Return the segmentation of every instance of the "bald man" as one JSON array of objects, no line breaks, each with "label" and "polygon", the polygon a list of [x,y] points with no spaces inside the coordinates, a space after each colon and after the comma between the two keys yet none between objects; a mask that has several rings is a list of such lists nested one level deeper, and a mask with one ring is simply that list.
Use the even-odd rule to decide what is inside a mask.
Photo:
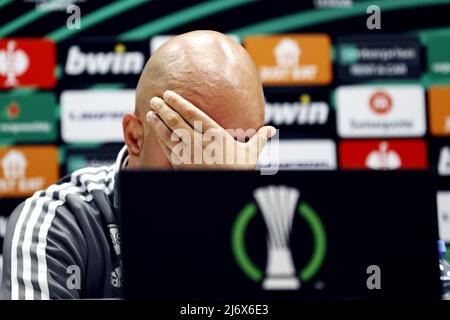
[{"label": "bald man", "polygon": [[173,38],[157,50],[147,63],[136,88],[135,112],[125,115],[123,121],[123,132],[126,145],[119,154],[115,165],[77,170],[45,190],[39,191],[16,208],[10,217],[4,242],[4,269],[0,293],[1,299],[52,299],[122,297],[122,269],[118,211],[119,207],[117,172],[123,169],[166,169],[170,168],[183,169],[254,169],[260,152],[267,141],[276,131],[273,127],[264,127],[264,98],[260,81],[252,61],[246,51],[232,39],[220,33],[209,31],[196,31]]},{"label": "bald man", "polygon": [[[124,118],[123,124],[125,140],[128,148],[130,167],[168,168],[173,167],[180,167],[241,168],[250,169],[256,165],[255,155],[258,155],[268,138],[275,133],[273,127],[263,127],[264,119],[264,96],[256,69],[247,51],[233,39],[220,33],[211,31],[195,31],[178,36],[167,42],[156,51],[145,67],[136,90],[136,109],[134,114],[127,114]],[[215,131],[216,147],[220,148],[219,141],[228,146],[228,150],[222,152],[222,156],[217,159],[193,159],[195,153],[205,155],[201,150],[209,143],[204,143],[200,146],[194,146],[194,121],[201,127],[198,131]],[[190,146],[191,154],[181,156],[170,151],[181,141]],[[226,156],[233,151],[235,155],[247,154],[251,159],[240,162],[234,157],[225,161]],[[176,135],[177,129],[183,133],[190,133]],[[222,128],[228,129],[228,135]],[[251,139],[248,143],[241,143]]]}]

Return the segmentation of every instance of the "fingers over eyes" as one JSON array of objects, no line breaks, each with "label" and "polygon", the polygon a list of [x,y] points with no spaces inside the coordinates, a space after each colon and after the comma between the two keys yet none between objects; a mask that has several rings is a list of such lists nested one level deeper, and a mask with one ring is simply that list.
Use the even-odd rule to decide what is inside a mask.
[{"label": "fingers over eyes", "polygon": [[164,102],[165,101],[158,97],[153,97],[150,101],[150,107],[159,117],[166,125],[171,131],[173,131],[181,129],[192,130],[191,126],[175,111]]},{"label": "fingers over eyes", "polygon": [[[169,90],[166,90],[163,95],[164,101],[174,110],[193,128],[198,131],[204,131],[213,128],[219,129],[221,127],[205,113],[197,107],[173,91]],[[201,122],[202,130],[198,130],[195,122]]]},{"label": "fingers over eyes", "polygon": [[147,120],[154,129],[159,141],[163,143],[170,148],[172,148],[178,143],[180,138],[176,135],[176,133],[170,130],[167,126],[154,111],[150,111],[147,115]]}]

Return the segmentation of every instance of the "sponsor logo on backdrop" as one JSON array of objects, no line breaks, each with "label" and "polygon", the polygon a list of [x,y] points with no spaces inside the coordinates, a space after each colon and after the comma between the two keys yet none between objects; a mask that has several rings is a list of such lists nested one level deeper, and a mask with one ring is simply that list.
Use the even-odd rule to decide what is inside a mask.
[{"label": "sponsor logo on backdrop", "polygon": [[383,92],[374,92],[376,93],[372,94],[369,100],[369,105],[373,112],[380,115],[388,113],[392,108],[392,100],[390,96],[387,93]]},{"label": "sponsor logo on backdrop", "polygon": [[29,66],[29,58],[27,54],[22,50],[17,48],[17,43],[11,39],[6,46],[6,50],[0,50],[1,63],[0,65],[3,66],[0,71],[2,76],[6,76],[6,80],[4,83],[5,87],[14,87],[18,85],[17,77],[21,76],[28,70]]},{"label": "sponsor logo on backdrop", "polygon": [[307,94],[302,94],[298,102],[266,102],[265,122],[277,126],[284,125],[288,126],[295,125],[324,125],[327,123],[329,115],[329,106],[327,102],[323,101],[311,101],[311,97]]},{"label": "sponsor logo on backdrop", "polygon": [[427,40],[427,52],[428,70],[432,76],[437,77],[446,77],[450,75],[450,37],[447,35],[436,35],[434,36],[430,36]]},{"label": "sponsor logo on backdrop", "polygon": [[[235,220],[231,234],[232,240],[232,250],[237,264],[245,275],[253,281],[261,283],[263,290],[299,290],[301,285],[309,281],[320,269],[326,254],[326,237],[325,230],[319,217],[312,207],[303,201],[299,201],[301,192],[295,188],[287,186],[270,185],[256,189],[253,193],[254,201],[250,201],[238,214]],[[297,214],[306,222],[311,232],[322,245],[314,247],[311,258],[315,260],[314,268],[306,273],[299,266],[295,266],[292,251],[290,245],[290,234],[295,231],[296,219]],[[257,215],[259,210],[267,227],[267,259],[264,271],[254,264],[246,254],[239,254],[246,251],[245,236],[247,227],[251,227],[250,221]]]},{"label": "sponsor logo on backdrop", "polygon": [[429,88],[429,117],[430,131],[432,135],[439,136],[450,136],[450,86],[435,86]]},{"label": "sponsor logo on backdrop", "polygon": [[340,167],[344,169],[363,169],[384,170],[407,169],[426,169],[428,165],[426,144],[423,140],[416,139],[412,140],[360,140],[356,141],[350,140],[340,142]]},{"label": "sponsor logo on backdrop", "polygon": [[418,39],[414,38],[406,38],[402,36],[382,36],[384,37],[376,36],[371,38],[347,37],[342,37],[337,39],[337,47],[338,73],[341,81],[358,81],[367,79],[384,78],[415,78],[419,77],[421,73],[420,60],[420,45]]},{"label": "sponsor logo on backdrop", "polygon": [[333,140],[321,139],[285,139],[278,142],[278,148],[277,159],[273,159],[267,151],[268,149],[263,149],[259,159],[259,167],[264,168],[270,168],[279,166],[279,170],[335,170],[337,166],[336,153],[336,147]]},{"label": "sponsor logo on backdrop", "polygon": [[33,147],[15,147],[11,148],[3,147],[0,148],[0,165],[1,169],[0,180],[0,196],[11,197],[16,197],[29,195],[38,190],[44,189],[49,185],[57,181],[58,177],[58,156],[56,147],[50,146],[45,146]]},{"label": "sponsor logo on backdrop", "polygon": [[98,74],[102,75],[109,74],[140,74],[144,66],[145,62],[144,54],[138,51],[132,52],[127,52],[125,44],[117,44],[112,52],[83,52],[80,47],[75,45],[70,47],[68,51],[68,55],[65,67],[66,74],[71,75],[79,75],[85,73],[90,75],[94,75]]},{"label": "sponsor logo on backdrop", "polygon": [[331,41],[327,35],[316,34],[318,35],[300,35],[278,36],[253,36],[244,38],[244,43],[246,48],[252,57],[259,71],[260,77],[264,85],[284,85],[307,84],[326,84],[330,83],[332,79],[331,56]]},{"label": "sponsor logo on backdrop", "polygon": [[440,239],[446,242],[450,242],[450,191],[438,191],[437,194],[438,221],[439,229],[439,235]]},{"label": "sponsor logo on backdrop", "polygon": [[439,175],[444,176],[450,176],[450,147],[446,146],[441,148],[439,156],[438,165],[438,171]]},{"label": "sponsor logo on backdrop", "polygon": [[6,106],[5,109],[5,118],[8,120],[13,120],[17,118],[20,114],[20,108],[18,104],[14,101],[10,101],[12,102]]},{"label": "sponsor logo on backdrop", "polygon": [[57,134],[55,113],[56,109],[56,104],[55,97],[50,93],[34,93],[30,95],[25,95],[10,93],[0,93],[0,140],[10,140],[15,142],[32,141],[55,141]]},{"label": "sponsor logo on backdrop", "polygon": [[3,170],[3,174],[6,179],[13,179],[22,178],[25,176],[25,172],[27,164],[27,161],[25,156],[22,152],[14,150],[10,150],[3,158],[1,164]]},{"label": "sponsor logo on backdrop", "polygon": [[[162,45],[167,41],[176,36],[174,35],[156,35],[150,39],[150,51],[152,55],[161,45]],[[239,36],[232,34],[228,34],[228,36],[229,36],[237,42],[240,43],[240,39]]]},{"label": "sponsor logo on backdrop", "polygon": [[59,51],[64,67],[64,76],[62,80],[77,83],[118,82],[131,82],[135,83],[138,79],[144,67],[149,54],[146,42],[132,41],[117,42],[115,39],[103,38],[99,40],[95,40],[90,38],[84,38],[77,42],[72,42],[66,45],[63,45]]},{"label": "sponsor logo on backdrop", "polygon": [[41,39],[30,39],[4,39],[0,40],[0,88],[32,87],[43,88],[53,88],[56,82],[55,73],[56,59],[55,48],[55,44],[49,40]]},{"label": "sponsor logo on backdrop", "polygon": [[370,152],[366,158],[365,163],[367,168],[378,170],[389,170],[396,169],[400,168],[402,163],[399,154],[395,150],[389,149],[389,142],[384,141],[379,144],[379,149]]},{"label": "sponsor logo on backdrop", "polygon": [[410,86],[343,86],[338,88],[336,94],[337,116],[337,124],[338,134],[342,137],[419,137],[424,135],[426,130],[425,103],[424,89],[420,86],[412,85]]},{"label": "sponsor logo on backdrop", "polygon": [[[134,90],[70,90],[62,92],[61,97],[61,123],[62,137],[64,141],[69,143],[80,142],[123,142],[122,129],[122,118],[125,113],[134,111]],[[95,134],[91,134],[94,127],[95,129]]]}]

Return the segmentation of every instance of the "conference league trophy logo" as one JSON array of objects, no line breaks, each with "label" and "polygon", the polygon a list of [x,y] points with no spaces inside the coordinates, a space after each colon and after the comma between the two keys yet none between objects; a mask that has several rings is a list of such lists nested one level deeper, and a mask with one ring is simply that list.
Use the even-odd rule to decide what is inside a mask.
[{"label": "conference league trophy logo", "polygon": [[[260,283],[263,290],[295,290],[300,289],[302,283],[306,283],[318,272],[322,265],[326,254],[326,237],[325,230],[319,217],[312,207],[307,202],[300,201],[300,191],[293,187],[268,185],[254,190],[253,196],[256,201],[247,203],[238,214],[232,227],[231,242],[233,254],[236,262],[246,276],[255,282]],[[245,236],[248,227],[253,218],[257,216],[258,210],[261,214],[267,229],[266,243],[267,249],[267,258],[265,270],[254,264],[247,252]],[[313,242],[312,255],[300,271],[296,270],[290,243],[291,234],[293,230],[296,213],[304,220],[312,234]],[[295,251],[293,256],[300,253]]]},{"label": "conference league trophy logo", "polygon": [[263,288],[268,290],[287,289],[298,289],[301,283],[295,274],[295,269],[289,244],[289,238],[292,227],[295,209],[300,193],[296,189],[283,186],[278,187],[274,186],[268,187],[260,188],[254,191],[254,196],[262,212],[268,231],[267,246],[268,250],[268,254],[266,270],[266,276],[262,284]]}]

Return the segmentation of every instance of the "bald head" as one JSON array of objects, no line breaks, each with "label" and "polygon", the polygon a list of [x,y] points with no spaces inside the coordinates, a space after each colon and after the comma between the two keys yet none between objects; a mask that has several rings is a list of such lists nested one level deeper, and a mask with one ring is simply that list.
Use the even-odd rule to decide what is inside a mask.
[{"label": "bald head", "polygon": [[125,114],[123,121],[124,136],[129,152],[129,158],[128,167],[165,168],[172,168],[171,164],[164,153],[164,149],[159,142],[155,130],[145,119],[147,114],[150,110],[150,100],[154,97],[162,97],[165,90],[172,90],[179,94],[203,111],[224,129],[243,129],[233,136],[238,140],[242,141],[249,137],[246,132],[257,131],[264,123],[264,97],[260,80],[252,60],[244,48],[231,38],[220,33],[212,31],[195,31],[172,38],[164,44],[151,56],[142,73],[136,89],[136,102],[135,113]]},{"label": "bald head", "polygon": [[141,75],[136,91],[136,115],[141,119],[149,110],[149,100],[155,96],[161,97],[165,90],[172,90],[178,93],[205,112],[219,124],[226,129],[257,129],[263,125],[264,119],[264,98],[261,83],[252,60],[244,48],[233,39],[223,34],[212,31],[194,31],[174,37],[161,46],[152,56],[147,63]]}]

